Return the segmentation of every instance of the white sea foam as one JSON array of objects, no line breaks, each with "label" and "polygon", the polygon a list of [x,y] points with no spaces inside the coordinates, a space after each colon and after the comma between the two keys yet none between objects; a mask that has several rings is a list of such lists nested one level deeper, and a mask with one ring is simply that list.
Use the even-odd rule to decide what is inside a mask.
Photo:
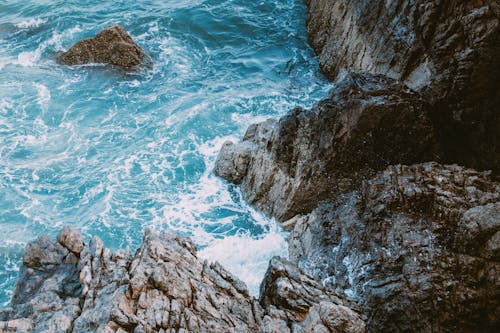
[{"label": "white sea foam", "polygon": [[17,28],[22,29],[33,28],[38,27],[43,24],[47,22],[47,20],[42,18],[30,18],[32,19],[25,20],[18,23],[16,25]]},{"label": "white sea foam", "polygon": [[34,66],[40,60],[43,53],[48,47],[54,48],[55,51],[59,51],[64,49],[62,43],[63,41],[70,40],[74,34],[79,32],[82,30],[78,25],[74,27],[66,30],[61,33],[55,31],[50,39],[46,41],[41,43],[35,50],[22,52],[18,54],[17,59],[18,60],[13,63],[25,67],[30,67]]},{"label": "white sea foam", "polygon": [[37,90],[38,97],[37,100],[38,105],[43,109],[46,109],[51,98],[51,95],[49,89],[45,85],[38,83],[33,83],[33,85]]},{"label": "white sea foam", "polygon": [[13,108],[13,103],[12,99],[8,98],[4,98],[0,99],[0,112],[1,114],[5,114],[10,110]]},{"label": "white sea foam", "polygon": [[[287,256],[286,235],[278,226],[277,222],[268,218],[243,202],[235,203],[222,180],[212,174],[214,160],[223,143],[227,140],[238,140],[234,135],[216,138],[197,145],[197,151],[202,154],[205,161],[205,171],[201,176],[198,182],[189,186],[186,190],[176,194],[175,203],[167,202],[160,212],[153,211],[155,227],[185,234],[190,234],[195,242],[205,248],[199,252],[201,257],[211,261],[218,261],[247,284],[252,295],[257,296],[259,285],[267,268],[269,259],[276,255]],[[214,207],[221,207],[236,214],[225,217],[219,217],[216,222],[220,229],[233,229],[234,219],[238,217],[241,213],[249,215],[255,224],[263,227],[265,231],[263,235],[253,236],[247,233],[226,234],[226,232],[219,233],[215,231],[208,232],[204,230],[203,223],[211,223],[202,217],[213,211]],[[152,149],[157,147],[159,143],[151,143],[147,146]],[[155,198],[156,201],[161,200],[159,193]]]},{"label": "white sea foam", "polygon": [[256,238],[246,235],[238,235],[225,238],[221,240],[217,240],[199,252],[200,257],[212,261],[218,261],[227,269],[246,283],[252,296],[258,296],[259,286],[267,269],[269,260],[274,256],[278,256],[287,257],[287,246],[285,234],[276,228],[261,238]]}]

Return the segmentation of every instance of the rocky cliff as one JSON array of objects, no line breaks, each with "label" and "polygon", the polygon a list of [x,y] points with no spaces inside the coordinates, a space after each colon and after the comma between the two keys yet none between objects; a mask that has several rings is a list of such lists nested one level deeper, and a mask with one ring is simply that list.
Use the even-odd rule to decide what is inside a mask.
[{"label": "rocky cliff", "polygon": [[[290,259],[330,289],[358,301],[367,316],[367,331],[372,332],[496,332],[500,330],[499,250],[500,246],[500,187],[497,181],[500,170],[499,51],[499,1],[427,1],[309,0],[308,28],[309,40],[319,56],[321,69],[336,83],[329,96],[308,110],[294,109],[279,120],[269,120],[249,127],[241,142],[226,142],[219,153],[214,173],[239,185],[246,199],[264,212],[279,219],[290,232],[289,245]],[[493,172],[480,172],[466,167]]]},{"label": "rocky cliff", "polygon": [[334,79],[343,70],[381,74],[401,81],[414,90],[419,92],[433,105],[432,118],[445,149],[447,161],[455,162],[482,169],[493,169],[496,173],[500,172],[500,113],[498,107],[500,100],[500,6],[498,0],[410,0],[406,1],[364,0],[307,0],[309,8],[307,28],[310,42],[318,55],[321,68],[326,75]]},{"label": "rocky cliff", "polygon": [[342,299],[333,291],[328,291],[311,277],[305,274],[293,263],[277,258],[272,260],[262,288],[264,295],[260,301],[249,296],[245,284],[228,272],[217,263],[208,263],[197,258],[195,245],[188,239],[180,238],[170,234],[146,230],[142,245],[133,256],[129,250],[120,250],[114,253],[104,247],[102,241],[96,237],[86,244],[79,233],[65,226],[57,237],[57,242],[53,242],[46,236],[41,236],[26,246],[22,266],[10,308],[0,311],[0,332],[217,332],[283,332],[342,331],[345,326],[352,332],[365,332],[364,316],[344,305],[351,303]]},{"label": "rocky cliff", "polygon": [[344,76],[338,81],[328,97],[309,110],[295,109],[277,121],[271,120],[250,126],[241,142],[236,145],[230,142],[225,143],[220,152],[215,167],[214,173],[236,183],[240,183],[246,199],[267,213],[285,221],[299,213],[310,212],[320,201],[359,186],[361,182],[391,164],[409,164],[424,160],[432,160],[439,157],[439,148],[429,116],[429,105],[415,93],[395,80],[378,75],[352,73]]},{"label": "rocky cliff", "polygon": [[10,308],[0,311],[0,332],[373,332],[496,332],[500,330],[500,185],[496,180],[500,171],[499,60],[499,3],[494,0],[411,0],[407,1],[309,0],[308,30],[310,42],[317,52],[323,72],[337,82],[328,96],[309,110],[295,109],[280,119],[251,125],[240,143],[225,142],[216,162],[214,173],[240,186],[245,197],[258,208],[280,220],[289,232],[290,261],[273,257],[264,279],[259,300],[250,297],[244,284],[216,263],[206,263],[197,257],[195,246],[187,239],[147,230],[142,245],[133,256],[127,249],[111,253],[97,237],[86,243],[78,232],[64,227],[54,243],[45,235],[28,244]]},{"label": "rocky cliff", "polygon": [[290,258],[332,288],[358,299],[367,312],[369,330],[375,332],[493,332],[499,329],[500,268],[500,184],[491,182],[487,175],[461,167],[428,163],[409,166],[390,166],[357,190],[338,197],[334,200],[324,202],[311,213],[294,218],[288,225],[291,230],[289,242]]}]

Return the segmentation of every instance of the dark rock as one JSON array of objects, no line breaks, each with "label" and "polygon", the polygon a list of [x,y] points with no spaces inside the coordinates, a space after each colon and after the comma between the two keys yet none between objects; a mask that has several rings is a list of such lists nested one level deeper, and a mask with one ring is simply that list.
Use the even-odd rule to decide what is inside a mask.
[{"label": "dark rock", "polygon": [[[270,287],[279,284],[281,280],[293,281],[294,285],[308,282],[300,292],[315,293],[309,296],[296,295],[295,303],[300,296],[307,300],[307,306],[286,309],[287,316],[280,316],[285,312],[271,309],[280,309],[270,300],[266,301],[266,307],[262,308],[257,300],[249,296],[245,284],[233,276],[217,263],[210,264],[197,258],[195,245],[189,240],[169,234],[147,230],[141,246],[133,257],[128,250],[120,250],[115,253],[104,247],[102,241],[95,236],[88,245],[81,242],[81,235],[69,228],[64,228],[58,236],[59,243],[53,243],[45,236],[40,237],[26,247],[24,262],[10,309],[0,310],[0,332],[209,332],[281,332],[280,328],[296,326],[295,332],[310,332],[309,327],[316,327],[322,323],[336,327],[343,325],[355,332],[362,332],[364,328],[362,317],[345,306],[339,298],[331,296],[310,277],[305,277],[301,271],[290,263],[283,264],[286,269],[282,274],[269,276],[266,281]],[[79,257],[65,247],[80,249]]]},{"label": "dark rock", "polygon": [[309,12],[307,25],[310,43],[318,54],[321,69],[332,79],[344,70],[356,72],[367,72],[384,75],[401,81],[422,94],[433,106],[432,117],[444,146],[447,160],[482,169],[493,169],[496,174],[500,173],[500,79],[500,7],[497,0],[412,0],[408,1],[362,0],[308,0]]},{"label": "dark rock", "polygon": [[216,162],[215,173],[235,183],[241,183],[242,191],[248,201],[269,214],[285,221],[299,213],[308,213],[322,200],[350,190],[359,185],[362,179],[373,176],[377,170],[381,170],[391,164],[400,163],[408,164],[424,160],[433,160],[437,158],[437,149],[432,126],[428,117],[428,106],[418,95],[399,83],[386,77],[367,74],[350,74],[339,81],[328,97],[309,110],[294,109],[277,122],[270,120],[260,124],[250,126],[242,142],[236,145],[229,143],[224,144]]},{"label": "dark rock", "polygon": [[113,25],[104,29],[93,38],[85,39],[78,42],[67,51],[63,53],[58,57],[58,61],[64,64],[71,65],[79,65],[91,63],[98,63],[114,65],[127,70],[137,69],[141,66],[151,66],[152,62],[149,56],[137,45],[126,31],[121,27],[117,25]]},{"label": "dark rock", "polygon": [[289,240],[290,258],[326,285],[357,299],[364,308],[368,317],[368,326],[370,332],[496,332],[500,326],[498,311],[500,304],[500,262],[498,257],[500,222],[500,184],[491,181],[486,174],[456,166],[445,166],[433,163],[408,166],[391,166],[363,185],[361,189],[323,203],[310,214],[296,218],[288,224],[292,229]]}]

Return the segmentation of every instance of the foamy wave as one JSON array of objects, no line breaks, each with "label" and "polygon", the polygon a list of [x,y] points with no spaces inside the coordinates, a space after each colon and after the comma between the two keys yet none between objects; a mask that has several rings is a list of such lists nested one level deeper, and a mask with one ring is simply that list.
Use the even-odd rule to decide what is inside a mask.
[{"label": "foamy wave", "polygon": [[46,19],[38,18],[33,18],[23,21],[20,22],[16,24],[16,27],[20,29],[34,28],[38,27],[43,24],[47,22],[47,20]]},{"label": "foamy wave", "polygon": [[44,109],[48,106],[47,105],[51,98],[51,95],[49,89],[45,85],[38,83],[33,83],[33,86],[37,89],[38,99],[37,97],[37,102],[40,107],[40,108]]},{"label": "foamy wave", "polygon": [[275,228],[275,229],[261,238],[255,238],[245,235],[237,235],[213,242],[213,243],[199,252],[200,257],[212,261],[218,261],[227,269],[246,283],[252,296],[258,296],[260,284],[267,269],[269,260],[274,256],[288,257],[286,235]]},{"label": "foamy wave", "polygon": [[17,59],[18,60],[12,63],[18,65],[25,67],[30,67],[34,66],[40,60],[43,53],[48,47],[54,48],[55,51],[59,51],[63,50],[62,44],[63,40],[71,39],[74,34],[80,32],[81,28],[78,26],[74,27],[66,30],[61,33],[55,32],[53,33],[51,38],[45,42],[41,43],[37,49],[33,51],[28,51],[22,52],[18,55]]},{"label": "foamy wave", "polygon": [[[228,140],[238,140],[233,136],[223,136],[202,143],[197,146],[197,151],[202,154],[205,162],[205,170],[197,183],[190,185],[184,192],[176,194],[176,202],[165,204],[160,213],[156,213],[153,221],[154,227],[191,235],[195,243],[205,248],[200,251],[200,256],[211,261],[218,261],[247,284],[252,295],[257,295],[260,283],[267,268],[270,258],[277,255],[287,257],[286,236],[275,221],[268,218],[254,209],[243,201],[240,194],[240,200],[236,203],[229,192],[226,184],[212,173],[214,161],[223,143]],[[259,236],[235,232],[234,220],[243,214],[247,215],[255,225],[261,226],[265,232]],[[217,207],[236,213],[226,217],[218,217],[216,221],[206,221],[204,217],[210,214]],[[221,232],[213,231],[207,232],[203,227],[213,222],[217,224]],[[156,143],[151,143],[149,147],[155,147]]]},{"label": "foamy wave", "polygon": [[[214,201],[219,206],[224,206],[231,207],[235,205],[223,182],[212,174],[213,166],[217,153],[224,142],[229,139],[236,139],[232,137],[218,137],[214,139],[198,145],[198,150],[203,156],[205,164],[205,170],[197,182],[191,185],[184,191],[178,194],[175,202],[166,204],[162,209],[160,214],[156,213],[153,222],[156,225],[168,225],[167,229],[189,234],[193,233],[192,226],[200,224],[203,214],[209,212],[214,209]],[[198,236],[204,235],[195,241],[199,244],[207,244],[213,240],[213,235],[208,239],[204,237],[209,235],[199,231]],[[169,164],[164,167],[170,168]]]}]

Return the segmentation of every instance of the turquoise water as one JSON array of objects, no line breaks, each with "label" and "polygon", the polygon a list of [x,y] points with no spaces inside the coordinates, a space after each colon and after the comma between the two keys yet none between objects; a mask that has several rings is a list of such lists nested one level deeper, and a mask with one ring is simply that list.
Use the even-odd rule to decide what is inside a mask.
[{"label": "turquoise water", "polygon": [[[242,0],[102,1],[2,0],[0,8],[0,305],[8,304],[26,242],[44,232],[54,237],[62,225],[71,225],[82,231],[87,239],[98,234],[111,249],[128,246],[134,251],[140,243],[143,228],[147,226],[191,236],[199,246],[202,257],[220,261],[244,280],[255,294],[269,258],[273,255],[286,255],[285,235],[275,222],[256,212],[242,200],[238,189],[213,176],[212,167],[218,150],[226,139],[239,139],[249,124],[282,114],[294,106],[309,106],[326,94],[329,85],[319,73],[315,57],[306,40],[305,23],[306,10],[302,0],[246,1]],[[129,74],[101,66],[66,67],[53,62],[54,53],[69,47],[79,39],[92,36],[105,27],[116,23],[121,24],[155,61],[154,70]]]}]

